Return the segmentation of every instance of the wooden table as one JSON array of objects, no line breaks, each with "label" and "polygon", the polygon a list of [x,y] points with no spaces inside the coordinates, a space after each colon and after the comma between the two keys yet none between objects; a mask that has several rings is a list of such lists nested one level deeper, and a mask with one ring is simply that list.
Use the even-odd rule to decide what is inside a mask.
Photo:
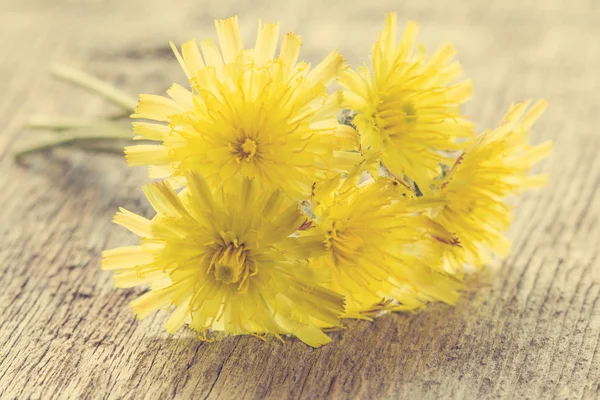
[{"label": "wooden table", "polygon": [[[362,398],[591,398],[600,396],[600,286],[599,282],[600,212],[600,78],[600,3],[595,0],[382,1],[376,2],[329,0],[291,2],[284,7],[266,0],[204,2],[189,0],[157,2],[142,1],[0,0],[0,275],[0,398]],[[94,96],[50,79],[45,72],[52,62],[62,62],[86,70],[131,92],[162,93],[172,81],[185,82],[167,42],[214,36],[212,18],[239,14],[248,46],[254,38],[257,19],[281,20],[284,31],[297,31],[305,38],[303,57],[314,62],[337,46],[353,66],[365,61],[387,12],[397,10],[402,23],[410,17],[422,23],[421,39],[431,50],[445,39],[455,44],[476,91],[466,110],[481,129],[496,125],[512,100],[546,97],[551,106],[534,130],[533,140],[555,139],[555,154],[537,168],[552,173],[549,186],[517,200],[512,255],[498,268],[472,277],[472,287],[456,307],[434,304],[424,312],[387,316],[373,322],[348,322],[346,331],[331,334],[333,343],[315,351],[297,340],[263,342],[251,337],[235,337],[212,343],[199,342],[189,330],[172,337],[162,331],[164,312],[137,322],[127,305],[143,290],[113,290],[110,273],[98,271],[101,250],[135,242],[135,237],[110,222],[118,206],[151,215],[138,187],[146,180],[144,170],[127,168],[123,157],[66,149],[33,155],[16,165],[10,151],[40,138],[42,134],[20,129],[27,116],[40,113],[92,117],[116,111]]]}]

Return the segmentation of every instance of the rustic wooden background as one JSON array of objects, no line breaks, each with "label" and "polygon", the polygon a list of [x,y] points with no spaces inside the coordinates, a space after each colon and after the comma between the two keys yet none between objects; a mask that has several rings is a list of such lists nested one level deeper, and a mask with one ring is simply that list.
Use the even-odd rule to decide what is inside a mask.
[{"label": "rustic wooden background", "polygon": [[[298,1],[280,5],[267,0],[242,1],[0,0],[0,390],[0,398],[367,398],[598,398],[600,394],[600,281],[598,251],[600,244],[600,139],[599,128],[600,2],[596,0],[367,1],[331,0]],[[162,331],[163,313],[138,323],[127,306],[142,290],[113,290],[110,273],[98,271],[101,250],[135,242],[135,238],[109,221],[119,205],[144,213],[150,212],[138,189],[145,179],[144,171],[128,169],[122,156],[93,154],[71,148],[33,155],[17,165],[10,155],[14,148],[40,138],[40,134],[20,129],[27,116],[36,113],[94,117],[115,111],[104,102],[80,90],[49,79],[46,68],[54,61],[82,68],[135,93],[162,93],[173,80],[185,81],[167,43],[214,35],[212,20],[239,13],[248,46],[254,38],[257,18],[282,21],[283,30],[302,33],[305,43],[303,57],[314,62],[337,46],[353,66],[364,61],[388,11],[396,10],[402,23],[409,17],[422,23],[421,40],[431,48],[446,40],[454,43],[475,87],[475,96],[466,111],[482,128],[497,124],[512,100],[546,97],[551,105],[535,129],[534,140],[555,139],[556,151],[540,168],[553,174],[548,188],[529,193],[516,202],[516,221],[510,234],[515,242],[512,254],[498,269],[473,277],[474,287],[455,308],[436,304],[420,314],[387,316],[374,322],[350,322],[346,331],[333,333],[333,343],[315,351],[297,340],[263,342],[250,337],[230,338],[214,343],[199,343],[189,331],[172,337]]]}]

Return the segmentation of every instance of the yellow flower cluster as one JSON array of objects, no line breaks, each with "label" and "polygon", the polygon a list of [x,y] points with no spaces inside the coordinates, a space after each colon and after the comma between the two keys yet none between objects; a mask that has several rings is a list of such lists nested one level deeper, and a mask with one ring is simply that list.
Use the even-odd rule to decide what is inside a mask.
[{"label": "yellow flower cluster", "polygon": [[[215,22],[220,46],[209,40],[188,42],[173,50],[189,82],[189,90],[175,83],[167,92],[169,98],[143,94],[132,118],[146,120],[132,123],[137,138],[154,141],[155,145],[135,145],[124,149],[130,166],[148,165],[150,178],[159,180],[144,187],[145,195],[157,214],[149,220],[121,208],[114,221],[141,237],[140,244],[104,251],[101,269],[114,271],[116,287],[149,286],[150,290],[131,304],[140,319],[160,309],[173,309],[164,328],[172,334],[186,324],[206,339],[208,331],[239,335],[293,335],[315,348],[331,341],[322,329],[341,327],[341,318],[370,318],[387,311],[415,310],[434,300],[454,305],[464,282],[465,267],[482,267],[493,253],[506,254],[508,242],[504,235],[512,217],[505,198],[544,181],[542,176],[527,176],[531,166],[550,152],[550,143],[529,147],[528,131],[546,106],[542,101],[527,111],[528,102],[512,106],[499,128],[476,136],[472,123],[459,113],[459,106],[471,97],[470,81],[459,81],[462,71],[451,47],[443,47],[429,57],[416,40],[418,25],[408,22],[400,42],[396,42],[396,15],[391,13],[372,53],[372,68],[349,69],[336,50],[314,67],[300,60],[301,38],[293,33],[286,34],[278,52],[279,24],[260,24],[253,49],[244,49],[237,17]],[[341,125],[336,117],[341,109],[351,109],[351,123]],[[337,79],[342,88],[332,94],[327,87]]]}]

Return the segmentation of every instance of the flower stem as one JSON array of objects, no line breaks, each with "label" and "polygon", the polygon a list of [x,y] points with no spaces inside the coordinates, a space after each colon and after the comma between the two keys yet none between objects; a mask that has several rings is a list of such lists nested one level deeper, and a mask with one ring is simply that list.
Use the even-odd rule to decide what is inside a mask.
[{"label": "flower stem", "polygon": [[75,118],[40,115],[36,115],[27,120],[23,126],[24,128],[33,129],[47,129],[60,131],[77,128],[81,128],[92,125],[98,121]]},{"label": "flower stem", "polygon": [[41,141],[33,145],[30,145],[15,151],[14,156],[17,160],[26,155],[60,146],[95,141],[132,140],[132,134],[130,129],[115,123],[99,123],[94,126],[86,126],[74,129],[65,130],[60,136]]},{"label": "flower stem", "polygon": [[102,119],[89,119],[65,117],[60,116],[42,115],[36,115],[32,116],[23,124],[23,128],[37,130],[50,130],[59,131],[87,127],[91,127],[104,121],[114,121],[128,116],[128,114],[119,113],[105,117]]},{"label": "flower stem", "polygon": [[72,68],[64,65],[57,64],[51,67],[51,74],[57,78],[81,87],[94,93],[119,106],[129,112],[133,112],[137,105],[137,100],[133,97],[110,84],[84,72]]}]

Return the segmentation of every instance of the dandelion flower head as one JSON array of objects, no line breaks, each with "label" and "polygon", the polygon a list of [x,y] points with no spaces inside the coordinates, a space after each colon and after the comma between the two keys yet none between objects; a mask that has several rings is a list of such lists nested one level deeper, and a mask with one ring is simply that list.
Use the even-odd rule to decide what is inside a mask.
[{"label": "dandelion flower head", "polygon": [[367,317],[381,308],[377,305],[388,305],[391,310],[412,310],[432,300],[454,303],[458,296],[459,281],[443,272],[442,247],[454,246],[454,237],[424,214],[430,205],[429,200],[412,198],[406,199],[397,193],[407,192],[407,187],[398,187],[399,182],[383,177],[357,185],[362,164],[350,173],[346,179],[339,177],[316,187],[314,197],[316,220],[315,230],[320,231],[325,236],[327,253],[312,260],[316,267],[331,271],[330,288],[346,296],[346,317],[357,318]]},{"label": "dandelion flower head", "polygon": [[381,151],[381,160],[387,169],[397,176],[408,176],[422,186],[440,174],[440,163],[451,162],[443,152],[460,149],[464,146],[459,141],[473,136],[473,124],[460,114],[459,106],[470,98],[472,89],[470,80],[457,81],[462,74],[461,64],[453,60],[456,52],[450,44],[442,47],[428,59],[424,47],[416,44],[418,25],[412,21],[407,24],[400,42],[396,42],[397,30],[396,13],[390,13],[386,19],[386,27],[381,33],[372,51],[372,73],[365,67],[344,71],[338,80],[344,89],[345,106],[357,112],[353,122],[360,134],[362,151]]},{"label": "dandelion flower head", "polygon": [[133,123],[139,138],[163,142],[157,145],[136,145],[125,148],[129,165],[150,165],[150,178],[173,178],[175,187],[183,184],[182,178],[187,171],[201,172],[212,186],[221,185],[226,189],[236,189],[240,177],[255,179],[262,190],[281,189],[296,200],[309,197],[312,183],[326,178],[331,171],[348,169],[355,163],[353,154],[341,150],[357,148],[357,137],[352,128],[338,123],[335,117],[341,103],[341,90],[329,96],[327,86],[346,68],[344,58],[335,50],[314,68],[304,62],[299,62],[301,38],[293,33],[286,34],[276,57],[276,50],[279,38],[279,24],[259,24],[256,42],[252,49],[244,49],[237,17],[215,21],[220,48],[210,39],[203,40],[198,47],[194,40],[185,43],[180,51],[172,45],[177,58],[191,85],[191,91],[175,83],[167,92],[169,98],[153,95],[142,95],[133,118],[155,121]]},{"label": "dandelion flower head", "polygon": [[478,137],[477,141],[458,158],[447,175],[439,186],[438,194],[446,201],[434,219],[457,236],[461,244],[461,248],[447,255],[447,268],[452,271],[462,271],[465,265],[479,267],[490,261],[492,254],[507,255],[510,248],[510,242],[504,235],[510,225],[512,218],[511,209],[505,201],[507,196],[518,194],[528,188],[544,185],[547,177],[543,175],[527,175],[533,165],[549,155],[553,145],[550,140],[536,146],[529,146],[528,139],[530,128],[546,108],[546,101],[540,101],[526,112],[530,102],[513,105],[504,118],[500,127],[493,131],[487,131]]},{"label": "dandelion flower head", "polygon": [[321,286],[325,283],[326,275],[310,266],[306,260],[324,251],[323,236],[290,237],[306,219],[295,202],[288,206],[280,189],[270,193],[261,192],[253,182],[244,179],[236,197],[219,190],[218,195],[213,195],[206,182],[199,174],[187,173],[186,189],[178,196],[167,181],[146,185],[145,195],[158,214],[151,221],[122,209],[116,216],[114,221],[141,236],[140,245],[117,248],[103,252],[102,269],[115,271],[115,285],[122,288],[150,284],[150,291],[132,302],[133,311],[141,319],[162,308],[175,307],[164,327],[172,334],[185,324],[205,335],[209,329],[232,334],[272,334],[278,337],[283,334],[292,334],[313,347],[317,347],[331,341],[318,326],[338,326],[344,305],[343,297]]}]

